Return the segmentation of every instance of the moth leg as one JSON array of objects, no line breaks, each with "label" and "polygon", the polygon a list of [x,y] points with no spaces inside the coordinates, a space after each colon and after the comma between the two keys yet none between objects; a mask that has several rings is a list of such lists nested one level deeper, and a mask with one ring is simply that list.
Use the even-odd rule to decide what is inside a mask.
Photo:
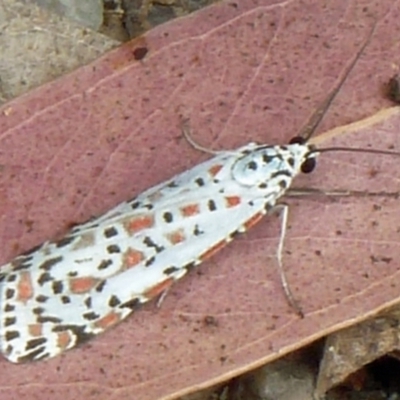
[{"label": "moth leg", "polygon": [[170,277],[162,287],[160,289],[162,290],[158,293],[157,308],[161,307],[162,304],[173,284],[187,273],[187,269],[185,268],[181,268],[170,275]]},{"label": "moth leg", "polygon": [[183,119],[182,122],[182,133],[187,142],[195,149],[205,153],[213,155],[217,155],[221,153],[220,151],[216,151],[203,146],[196,142],[193,138],[191,134],[189,123],[189,119]]},{"label": "moth leg", "polygon": [[168,287],[161,293],[160,294],[156,304],[158,309],[159,308],[160,308],[167,295],[169,291],[172,286],[172,284]]},{"label": "moth leg", "polygon": [[289,206],[283,203],[279,203],[274,207],[274,211],[280,212],[281,220],[281,228],[279,242],[277,249],[278,271],[280,275],[280,279],[287,299],[290,305],[301,318],[303,318],[304,314],[300,306],[293,295],[286,277],[283,266],[282,259],[285,238],[286,236],[288,220],[289,210]]},{"label": "moth leg", "polygon": [[294,197],[315,196],[313,195],[328,197],[388,197],[396,199],[400,197],[400,191],[390,192],[383,191],[375,192],[364,191],[348,190],[342,190],[338,189],[334,190],[330,190],[310,188],[289,188],[285,194],[285,196]]},{"label": "moth leg", "polygon": [[286,191],[285,196],[290,197],[301,197],[318,196],[329,197],[332,192],[334,192],[336,196],[344,197],[348,197],[351,193],[347,190],[328,191],[326,190],[314,188],[290,188]]}]

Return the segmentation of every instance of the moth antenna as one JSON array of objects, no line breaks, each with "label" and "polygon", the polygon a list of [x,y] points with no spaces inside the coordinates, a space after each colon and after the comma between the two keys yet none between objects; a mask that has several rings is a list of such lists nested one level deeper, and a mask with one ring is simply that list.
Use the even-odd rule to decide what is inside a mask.
[{"label": "moth antenna", "polygon": [[339,82],[323,102],[312,115],[304,127],[300,131],[296,137],[292,139],[290,143],[306,143],[314,134],[316,129],[325,115],[333,101],[344,84],[362,54],[369,43],[372,36],[375,30],[375,23],[367,38],[359,49],[351,62],[347,67],[342,77]]},{"label": "moth antenna", "polygon": [[184,119],[181,121],[182,127],[182,132],[184,137],[189,144],[195,149],[210,155],[217,155],[221,153],[221,151],[214,150],[203,146],[195,141],[192,136],[190,130],[189,123],[189,119]]},{"label": "moth antenna", "polygon": [[183,121],[182,119],[182,132],[184,137],[187,141],[193,148],[197,150],[211,155],[216,156],[222,153],[227,154],[229,153],[233,155],[237,155],[238,154],[235,150],[227,151],[223,151],[215,150],[208,148],[204,146],[195,141],[191,134],[190,130],[189,121],[188,119],[184,119]]},{"label": "moth antenna", "polygon": [[334,147],[329,147],[325,148],[311,148],[309,152],[307,152],[305,156],[305,160],[301,166],[301,171],[304,173],[308,173],[312,172],[315,168],[316,164],[316,158],[312,156],[322,153],[329,152],[344,152],[363,153],[367,153],[381,155],[397,156],[398,157],[400,156],[400,152],[385,150],[374,149],[360,148]]},{"label": "moth antenna", "polygon": [[328,147],[326,148],[318,148],[312,149],[306,154],[306,158],[307,157],[313,154],[317,154],[326,152],[337,151],[344,152],[365,153],[376,154],[394,156],[400,157],[400,152],[398,152],[387,150],[370,149],[364,148],[358,148],[336,147]]}]

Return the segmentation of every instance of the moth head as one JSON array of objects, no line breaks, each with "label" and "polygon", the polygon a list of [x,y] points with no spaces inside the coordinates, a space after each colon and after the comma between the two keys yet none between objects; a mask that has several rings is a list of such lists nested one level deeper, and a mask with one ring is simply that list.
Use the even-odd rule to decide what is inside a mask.
[{"label": "moth head", "polygon": [[303,159],[301,163],[300,168],[301,172],[305,173],[309,173],[313,171],[315,169],[316,165],[316,157],[317,153],[313,152],[315,151],[315,146],[311,145],[306,146],[306,139],[300,136],[296,136],[291,139],[289,143],[290,145],[297,144],[303,145],[303,146],[308,148],[308,152],[303,155]]},{"label": "moth head", "polygon": [[232,174],[234,179],[241,184],[247,186],[254,186],[265,187],[276,181],[281,185],[290,185],[291,181],[300,171],[307,172],[311,172],[315,165],[315,159],[318,153],[312,153],[312,146],[305,144],[297,143],[293,143],[285,146],[269,146],[261,145],[243,154],[235,163],[232,168]]}]

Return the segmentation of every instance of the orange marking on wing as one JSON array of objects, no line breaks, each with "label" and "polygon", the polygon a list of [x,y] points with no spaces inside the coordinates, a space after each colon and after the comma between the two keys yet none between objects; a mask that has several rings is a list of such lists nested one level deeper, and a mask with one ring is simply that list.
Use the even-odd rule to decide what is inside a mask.
[{"label": "orange marking on wing", "polygon": [[210,167],[208,171],[211,176],[214,177],[215,177],[222,168],[223,166],[219,164],[217,164],[215,165],[211,167]]},{"label": "orange marking on wing", "polygon": [[141,251],[133,249],[134,248],[128,248],[128,250],[124,253],[123,258],[123,269],[128,269],[133,267],[138,264],[145,259],[144,255]]},{"label": "orange marking on wing", "polygon": [[39,337],[43,335],[43,331],[42,328],[43,328],[42,324],[29,324],[28,327],[28,331],[30,335],[30,336],[35,337]]},{"label": "orange marking on wing", "polygon": [[178,230],[165,234],[166,238],[170,241],[171,244],[177,244],[182,242],[186,240],[186,237],[183,229],[176,229]]},{"label": "orange marking on wing", "polygon": [[154,224],[154,216],[151,214],[142,214],[144,215],[139,215],[127,220],[124,222],[124,226],[127,231],[131,235],[147,228],[151,228]]},{"label": "orange marking on wing", "polygon": [[25,302],[32,298],[34,293],[34,288],[33,290],[31,275],[29,272],[25,271],[20,274],[20,278],[17,287],[18,296],[17,299],[21,301]]},{"label": "orange marking on wing", "polygon": [[225,199],[226,203],[228,208],[234,207],[240,204],[241,202],[241,198],[238,196],[226,196]]},{"label": "orange marking on wing", "polygon": [[181,215],[184,217],[189,217],[200,213],[200,208],[199,204],[195,203],[191,204],[189,204],[180,208]]},{"label": "orange marking on wing", "polygon": [[199,259],[202,261],[210,257],[216,253],[223,248],[227,244],[226,240],[221,240],[221,241],[217,243],[200,256]]},{"label": "orange marking on wing", "polygon": [[100,328],[104,330],[114,325],[120,321],[121,317],[118,313],[114,312],[110,312],[102,318],[95,322],[94,325],[95,327]]},{"label": "orange marking on wing", "polygon": [[151,299],[166,291],[172,284],[174,280],[173,278],[169,278],[165,280],[146,290],[143,294],[147,299]]},{"label": "orange marking on wing", "polygon": [[263,215],[260,211],[259,213],[257,213],[252,217],[244,223],[244,226],[246,230],[247,230],[253,226],[262,219]]},{"label": "orange marking on wing", "polygon": [[72,340],[71,334],[67,331],[63,331],[65,332],[61,332],[57,333],[57,346],[62,350],[63,350],[67,349],[70,344],[71,344]]},{"label": "orange marking on wing", "polygon": [[71,292],[77,294],[81,294],[89,292],[92,289],[100,282],[100,279],[98,279],[91,277],[81,277],[77,278],[72,278],[69,283]]}]

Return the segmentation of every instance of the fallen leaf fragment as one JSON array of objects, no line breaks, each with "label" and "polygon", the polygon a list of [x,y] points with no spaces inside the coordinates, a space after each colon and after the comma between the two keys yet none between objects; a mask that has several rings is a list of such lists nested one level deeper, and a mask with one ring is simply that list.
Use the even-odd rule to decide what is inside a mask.
[{"label": "fallen leaf fragment", "polygon": [[337,332],[328,336],[325,343],[325,347],[316,384],[316,395],[322,397],[328,391],[340,383],[346,380],[348,376],[360,370],[366,365],[379,358],[392,352],[400,350],[400,307],[397,306],[390,311],[386,311],[375,317],[369,319],[361,323]]}]

